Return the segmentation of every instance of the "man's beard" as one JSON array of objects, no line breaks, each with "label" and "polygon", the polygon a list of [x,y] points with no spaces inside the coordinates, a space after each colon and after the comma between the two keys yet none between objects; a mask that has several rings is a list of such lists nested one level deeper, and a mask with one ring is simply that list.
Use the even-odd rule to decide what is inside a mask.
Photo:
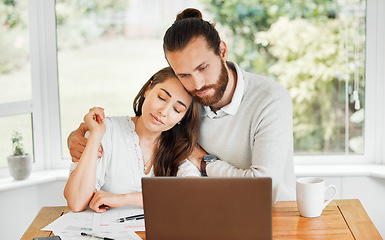
[{"label": "man's beard", "polygon": [[[196,100],[198,102],[203,105],[207,106],[211,106],[219,102],[222,98],[226,89],[228,82],[228,73],[223,60],[221,60],[221,67],[220,74],[216,83],[211,85],[203,86],[201,89],[192,91],[190,93]],[[210,96],[205,96],[201,97],[197,96],[197,92],[202,92],[207,90],[209,89],[214,89],[214,95]]]}]

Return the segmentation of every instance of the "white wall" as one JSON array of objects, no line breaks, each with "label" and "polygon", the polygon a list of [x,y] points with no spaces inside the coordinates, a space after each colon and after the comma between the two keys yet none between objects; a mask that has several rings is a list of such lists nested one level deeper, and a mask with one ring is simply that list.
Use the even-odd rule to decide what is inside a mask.
[{"label": "white wall", "polygon": [[0,207],[1,211],[0,216],[0,227],[1,239],[14,240],[20,239],[35,217],[38,213],[41,207],[46,206],[57,206],[66,205],[66,202],[63,196],[63,190],[65,185],[65,181],[57,181],[49,183],[39,184],[27,187],[18,188],[12,190],[0,191]]},{"label": "white wall", "polygon": [[[13,240],[20,239],[23,234],[39,211],[42,206],[59,206],[67,204],[63,196],[63,192],[65,180],[50,183],[40,184],[32,186],[10,190],[0,192],[0,205],[1,209],[0,218],[0,225],[1,239]],[[383,238],[385,238],[385,179],[369,177],[324,177],[327,184],[334,184],[338,189],[337,198],[348,199],[359,199]]]}]

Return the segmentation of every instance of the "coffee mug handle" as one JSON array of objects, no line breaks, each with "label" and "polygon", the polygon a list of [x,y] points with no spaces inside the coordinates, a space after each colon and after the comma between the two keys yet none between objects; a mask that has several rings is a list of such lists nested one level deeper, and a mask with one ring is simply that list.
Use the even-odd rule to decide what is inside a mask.
[{"label": "coffee mug handle", "polygon": [[329,188],[333,188],[334,189],[334,193],[332,197],[324,203],[323,210],[335,197],[337,192],[337,188],[333,185],[331,185],[333,184],[329,185],[326,187],[325,188],[325,194],[326,192]]}]

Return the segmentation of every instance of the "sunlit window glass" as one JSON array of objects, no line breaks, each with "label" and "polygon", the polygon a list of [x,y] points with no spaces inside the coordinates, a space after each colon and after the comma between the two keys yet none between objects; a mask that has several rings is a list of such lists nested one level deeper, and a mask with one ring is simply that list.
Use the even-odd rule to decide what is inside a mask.
[{"label": "sunlit window glass", "polygon": [[234,1],[227,1],[205,0],[209,10],[215,17],[215,21],[220,23],[227,31],[226,38],[230,47],[229,58],[234,60],[243,68],[251,72],[266,75],[276,80],[289,90],[293,101],[294,135],[294,149],[296,154],[362,154],[364,145],[363,138],[364,113],[365,59],[366,1],[357,0],[324,0],[288,1],[284,0],[248,1],[244,0]]},{"label": "sunlit window glass", "polygon": [[[217,23],[217,28],[229,47],[229,60],[235,61],[245,70],[270,77],[280,83],[289,90],[293,101],[294,135],[294,148],[296,154],[363,154],[363,146],[365,67],[365,30],[366,8],[365,1],[354,0],[292,1],[227,1],[203,0],[198,8],[202,9],[205,18]],[[77,128],[87,110],[93,106],[105,107],[107,115],[123,115],[132,114],[131,103],[140,86],[157,70],[167,65],[162,52],[162,37],[166,29],[172,23],[176,13],[187,7],[195,7],[183,1],[175,5],[148,1],[56,1],[60,98],[60,104],[63,152],[68,157],[66,138],[71,131]]]},{"label": "sunlit window glass", "polygon": [[197,1],[183,1],[177,0],[171,1],[135,0],[131,1],[123,0],[114,1],[110,0],[102,1],[93,0],[83,1],[78,0],[68,1],[62,0],[56,2],[57,33],[58,51],[58,64],[61,124],[63,157],[68,158],[69,154],[66,144],[66,140],[71,131],[77,128],[90,108],[94,106],[100,106],[105,108],[106,115],[110,116],[127,115],[133,115],[132,102],[141,87],[155,72],[168,65],[164,57],[162,46],[163,42],[162,38],[165,31],[174,20],[177,12],[189,6],[197,7]]},{"label": "sunlit window glass", "polygon": [[15,102],[27,102],[31,100],[31,80],[29,54],[28,12],[27,1],[21,0],[8,0],[6,1],[0,1],[0,103],[1,107],[0,116],[0,168],[7,167],[7,156],[12,154],[13,152],[11,139],[15,131],[20,132],[23,137],[23,143],[26,153],[33,154],[31,114],[29,113],[17,115],[11,115],[10,111],[13,112],[22,112],[22,109],[13,109],[21,107],[24,104],[12,104]]},{"label": "sunlit window glass", "polygon": [[27,5],[28,1],[22,0],[9,0],[5,1],[0,1],[0,87],[1,91],[0,98],[0,104],[13,101],[17,101],[29,99],[31,98],[31,80],[30,73],[29,50],[28,25],[28,12]]}]

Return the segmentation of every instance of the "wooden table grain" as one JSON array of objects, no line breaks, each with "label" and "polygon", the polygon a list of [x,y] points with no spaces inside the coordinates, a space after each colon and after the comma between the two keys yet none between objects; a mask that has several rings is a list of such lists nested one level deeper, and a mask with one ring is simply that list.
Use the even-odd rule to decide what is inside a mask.
[{"label": "wooden table grain", "polygon": [[[334,200],[325,208],[321,216],[316,218],[306,218],[299,216],[298,210],[295,201],[287,201],[277,202],[273,209],[273,240],[292,240],[331,239],[336,240],[340,239],[365,240],[369,239],[372,240],[383,239],[380,235],[359,200],[355,199],[345,199],[343,200]],[[40,237],[53,236],[52,232],[41,231],[41,229],[62,215],[70,211],[67,206],[61,206],[57,207],[43,207],[24,234],[21,240],[31,240],[35,237]],[[145,232],[136,232],[143,239],[145,239]]]}]

